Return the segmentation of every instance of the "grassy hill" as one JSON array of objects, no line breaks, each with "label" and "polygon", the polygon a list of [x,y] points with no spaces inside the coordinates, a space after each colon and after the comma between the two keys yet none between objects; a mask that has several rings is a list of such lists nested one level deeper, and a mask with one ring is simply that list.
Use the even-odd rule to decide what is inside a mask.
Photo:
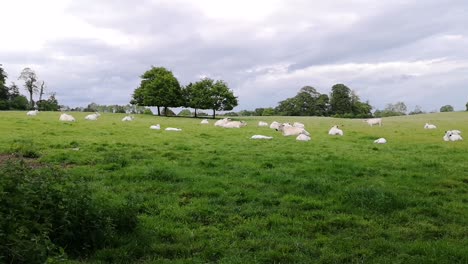
[{"label": "grassy hill", "polygon": [[[468,142],[443,142],[444,130],[455,129],[468,133],[468,112],[441,113],[385,118],[382,127],[371,127],[360,120],[313,117],[238,117],[249,124],[242,129],[227,129],[201,124],[199,119],[158,117],[137,114],[134,122],[122,122],[122,114],[103,114],[98,121],[84,121],[85,113],[73,113],[78,122],[64,123],[58,121],[59,113],[45,112],[30,118],[23,112],[0,112],[0,154],[27,153],[40,163],[63,169],[70,177],[85,180],[91,187],[93,197],[103,197],[116,203],[128,203],[137,208],[138,216],[137,232],[122,237],[121,243],[100,249],[83,262],[202,263],[468,263]],[[284,137],[277,131],[256,126],[258,121],[303,122],[313,138],[311,142],[297,142],[294,137]],[[152,131],[148,126],[160,123],[164,127],[182,127],[182,132]],[[345,134],[342,138],[327,135],[328,129],[335,124],[340,125]],[[249,138],[256,133],[273,137],[271,141],[256,141]],[[437,130],[423,130],[426,121],[438,125]],[[385,137],[389,143],[375,146],[373,140]]]}]

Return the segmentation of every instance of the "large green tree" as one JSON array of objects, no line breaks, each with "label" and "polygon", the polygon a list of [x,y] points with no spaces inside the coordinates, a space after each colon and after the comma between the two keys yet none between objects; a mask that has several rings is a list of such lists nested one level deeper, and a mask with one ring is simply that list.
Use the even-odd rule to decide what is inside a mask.
[{"label": "large green tree", "polygon": [[449,105],[445,105],[440,108],[440,112],[453,112],[454,110],[453,106]]},{"label": "large green tree", "polygon": [[3,68],[2,69],[2,64],[0,64],[0,110],[7,110],[9,107],[9,98],[10,96],[8,87],[6,85],[6,81],[7,75]]},{"label": "large green tree", "polygon": [[351,89],[346,86],[347,85],[341,84],[335,84],[332,88],[330,98],[330,102],[331,112],[334,114],[342,115],[352,113],[352,106]]},{"label": "large green tree", "polygon": [[153,67],[141,76],[141,82],[139,87],[135,89],[134,94],[133,92],[131,103],[146,106],[156,106],[158,110],[158,115],[161,115],[160,107],[164,107],[165,113],[169,113],[167,110],[168,107],[178,107],[184,105],[182,94],[182,90],[177,79],[172,72],[163,67]]},{"label": "large green tree", "polygon": [[213,85],[210,90],[209,97],[209,109],[213,109],[213,117],[214,119],[217,111],[227,111],[231,110],[238,105],[238,101],[232,90],[229,89],[227,83],[221,80],[217,80]]},{"label": "large green tree", "polygon": [[37,76],[35,72],[31,69],[27,67],[23,69],[18,79],[23,80],[25,83],[25,88],[29,94],[30,100],[30,109],[34,108],[33,94],[37,92],[38,91],[37,82]]},{"label": "large green tree", "polygon": [[194,116],[196,117],[198,116],[197,109],[211,109],[210,100],[210,92],[214,84],[213,80],[208,78],[204,78],[197,82],[191,83],[184,88],[184,94],[186,105],[184,106],[189,107],[194,109]]}]

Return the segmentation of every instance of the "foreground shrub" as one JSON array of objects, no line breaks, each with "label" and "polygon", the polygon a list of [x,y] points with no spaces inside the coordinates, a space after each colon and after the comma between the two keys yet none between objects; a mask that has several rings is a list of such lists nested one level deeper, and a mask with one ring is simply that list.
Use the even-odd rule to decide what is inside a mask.
[{"label": "foreground shrub", "polygon": [[7,163],[0,171],[0,263],[44,263],[48,258],[63,255],[75,257],[85,257],[98,249],[113,243],[119,234],[131,232],[136,226],[136,211],[126,205],[110,205],[104,201],[96,201],[91,195],[88,186],[83,182],[71,180],[59,170],[44,168],[34,170],[29,168],[23,161]]}]

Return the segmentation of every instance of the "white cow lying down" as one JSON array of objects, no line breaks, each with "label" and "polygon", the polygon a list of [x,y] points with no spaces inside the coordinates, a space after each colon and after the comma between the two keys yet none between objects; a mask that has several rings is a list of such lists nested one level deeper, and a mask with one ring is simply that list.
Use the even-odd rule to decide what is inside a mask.
[{"label": "white cow lying down", "polygon": [[306,134],[304,135],[310,136],[310,133],[308,132],[303,128],[296,127],[290,126],[284,125],[286,124],[280,124],[277,130],[283,132],[281,133],[285,136],[293,136],[301,134]]},{"label": "white cow lying down", "polygon": [[27,116],[35,116],[40,112],[37,110],[32,110],[34,111],[29,111],[27,112]]},{"label": "white cow lying down", "polygon": [[126,116],[121,120],[125,122],[128,121],[133,121],[134,119],[134,117],[132,116]]},{"label": "white cow lying down", "polygon": [[270,124],[270,128],[272,129],[276,129],[277,130],[280,124],[279,122],[275,121],[274,121]]},{"label": "white cow lying down", "polygon": [[331,135],[338,135],[343,136],[344,134],[342,130],[338,128],[338,125],[333,126],[329,131],[328,134]]},{"label": "white cow lying down", "polygon": [[219,120],[215,122],[214,126],[216,126],[223,127],[224,125],[225,124],[231,121],[232,120],[228,118],[224,118],[224,119]]},{"label": "white cow lying down", "polygon": [[267,127],[268,125],[269,124],[263,121],[259,121],[258,126],[261,127]]},{"label": "white cow lying down", "polygon": [[305,128],[304,124],[299,122],[294,122],[292,126],[301,128]]},{"label": "white cow lying down", "polygon": [[371,126],[379,124],[377,125],[382,126],[382,118],[370,118],[372,119],[367,119],[363,121],[365,122]]},{"label": "white cow lying down", "polygon": [[299,134],[296,138],[297,141],[310,141],[311,139],[309,135],[301,134]]},{"label": "white cow lying down", "polygon": [[89,120],[94,121],[98,119],[99,116],[100,118],[100,114],[96,112],[97,113],[87,115],[85,118],[85,120]]},{"label": "white cow lying down", "polygon": [[158,125],[152,125],[151,124],[150,129],[156,130],[160,130],[160,124],[156,124]]},{"label": "white cow lying down", "polygon": [[261,135],[254,135],[250,138],[253,139],[266,139],[268,140],[273,138],[273,137]]},{"label": "white cow lying down", "polygon": [[374,143],[381,144],[386,144],[387,142],[388,141],[384,138],[380,138],[376,140],[375,139]]},{"label": "white cow lying down", "polygon": [[463,140],[463,139],[459,133],[456,133],[457,132],[461,132],[457,130],[455,132],[455,134],[453,131],[446,131],[446,133],[443,138],[444,141],[459,141]]},{"label": "white cow lying down", "polygon": [[64,113],[60,115],[59,121],[70,122],[74,122],[75,120],[76,119],[72,116],[65,113]]},{"label": "white cow lying down", "polygon": [[424,127],[424,129],[436,129],[437,127],[436,126],[432,124],[426,123]]},{"label": "white cow lying down", "polygon": [[166,131],[181,131],[183,130],[179,128],[175,128],[169,127],[164,130]]},{"label": "white cow lying down", "polygon": [[207,119],[203,119],[200,123],[201,124],[209,124],[209,121]]},{"label": "white cow lying down", "polygon": [[246,122],[242,121],[231,121],[226,123],[222,126],[225,128],[240,128],[247,125]]}]

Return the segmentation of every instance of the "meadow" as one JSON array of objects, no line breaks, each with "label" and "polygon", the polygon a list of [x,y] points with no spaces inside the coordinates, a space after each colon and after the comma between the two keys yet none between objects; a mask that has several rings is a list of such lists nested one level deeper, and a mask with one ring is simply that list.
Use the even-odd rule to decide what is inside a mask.
[{"label": "meadow", "polygon": [[[443,142],[444,130],[457,129],[468,134],[468,112],[438,113],[385,118],[382,127],[371,127],[360,120],[317,117],[236,117],[249,125],[240,129],[226,129],[213,126],[214,121],[210,119],[210,125],[200,125],[201,119],[136,115],[134,122],[121,122],[123,114],[104,113],[97,121],[84,121],[85,113],[72,113],[78,121],[73,123],[58,122],[58,112],[41,112],[37,117],[28,117],[25,112],[0,112],[0,152],[4,155],[26,150],[42,166],[51,166],[62,171],[71,178],[80,179],[89,184],[92,196],[119,204],[131,204],[136,210],[138,222],[135,231],[121,237],[121,243],[106,246],[84,259],[73,260],[77,263],[409,263],[468,263],[468,142]],[[256,126],[259,120],[269,122],[302,122],[311,134],[312,142],[297,142],[294,137],[284,137],[277,131]],[[334,124],[339,124],[345,133],[343,137],[328,136],[328,129]],[[149,125],[159,124],[164,127],[182,127],[182,132],[149,130]],[[253,134],[273,136],[272,140],[250,140]],[[439,128],[434,130],[422,129],[426,122],[435,123]],[[372,141],[381,137],[387,138],[388,144],[376,145]]]}]

